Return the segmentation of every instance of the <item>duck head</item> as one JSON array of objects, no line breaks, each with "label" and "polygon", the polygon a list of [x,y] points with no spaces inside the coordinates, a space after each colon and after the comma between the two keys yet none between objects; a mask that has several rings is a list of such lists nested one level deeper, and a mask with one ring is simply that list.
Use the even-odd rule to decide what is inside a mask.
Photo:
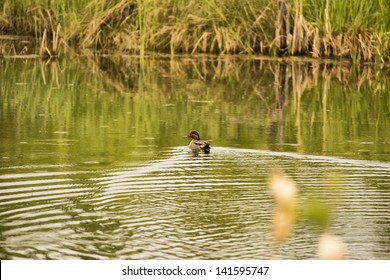
[{"label": "duck head", "polygon": [[186,137],[188,138],[192,138],[193,140],[198,141],[200,140],[200,136],[198,132],[196,130],[192,130]]}]

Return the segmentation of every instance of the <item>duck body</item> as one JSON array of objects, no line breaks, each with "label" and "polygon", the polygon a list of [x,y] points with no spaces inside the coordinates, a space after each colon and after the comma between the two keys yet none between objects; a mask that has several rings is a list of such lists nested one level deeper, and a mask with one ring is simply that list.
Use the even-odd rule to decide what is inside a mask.
[{"label": "duck body", "polygon": [[193,151],[204,151],[205,153],[209,153],[210,151],[210,145],[208,141],[200,140],[200,136],[198,132],[194,130],[192,130],[186,137],[192,139],[189,145],[189,148]]}]

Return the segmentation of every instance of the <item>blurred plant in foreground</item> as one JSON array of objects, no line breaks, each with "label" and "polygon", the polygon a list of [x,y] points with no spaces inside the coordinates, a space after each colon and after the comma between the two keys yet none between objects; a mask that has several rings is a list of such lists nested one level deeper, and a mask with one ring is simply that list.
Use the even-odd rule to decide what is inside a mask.
[{"label": "blurred plant in foreground", "polygon": [[292,231],[295,223],[296,218],[297,192],[297,188],[294,182],[282,173],[278,172],[275,172],[270,175],[269,186],[275,199],[276,207],[272,222],[271,229],[275,244],[279,244],[285,241]]},{"label": "blurred plant in foreground", "polygon": [[298,189],[296,183],[282,172],[279,171],[270,173],[269,182],[269,187],[273,195],[276,207],[271,224],[271,230],[274,244],[281,245],[292,233],[297,220],[298,216],[303,217],[305,221],[309,222],[319,229],[318,250],[317,254],[319,259],[328,260],[338,260],[345,259],[346,251],[345,245],[341,239],[329,232],[329,228],[331,217],[331,210],[330,206],[326,204],[314,194],[310,194],[308,199],[302,204],[302,208],[298,210]]},{"label": "blurred plant in foreground", "polygon": [[338,237],[330,233],[325,232],[320,236],[319,240],[318,249],[318,258],[324,260],[340,260],[345,259],[346,251],[345,245],[342,240]]}]

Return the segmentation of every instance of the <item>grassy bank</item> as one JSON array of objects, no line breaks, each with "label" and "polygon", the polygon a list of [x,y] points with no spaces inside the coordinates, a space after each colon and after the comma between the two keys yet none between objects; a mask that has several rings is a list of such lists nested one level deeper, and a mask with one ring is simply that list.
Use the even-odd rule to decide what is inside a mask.
[{"label": "grassy bank", "polygon": [[[389,61],[390,54],[390,18],[384,15],[390,14],[390,1],[348,0],[343,1],[317,0],[229,0],[207,0],[203,1],[189,0],[163,0],[159,1],[145,0],[71,0],[67,1],[33,0],[1,0],[0,5],[0,33],[10,35],[27,35],[37,40],[40,56],[51,56],[60,52],[64,45],[107,52],[120,51],[143,54],[147,52],[184,53],[202,53],[225,54],[236,53],[278,55],[303,55],[313,57],[323,57],[346,58],[356,61]],[[3,54],[7,54],[7,48],[2,47]]]}]

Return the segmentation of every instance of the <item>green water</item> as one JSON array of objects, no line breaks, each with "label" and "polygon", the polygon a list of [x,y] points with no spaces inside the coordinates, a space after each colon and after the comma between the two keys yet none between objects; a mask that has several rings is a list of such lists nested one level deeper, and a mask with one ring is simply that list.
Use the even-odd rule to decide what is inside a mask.
[{"label": "green water", "polygon": [[[278,248],[273,247],[270,226],[273,204],[267,185],[267,175],[272,168],[282,169],[298,183],[302,204],[311,192],[317,193],[334,211],[331,230],[346,243],[348,259],[390,259],[390,162],[390,69],[377,66],[365,66],[355,69],[333,63],[282,62],[235,57],[217,58],[208,57],[148,58],[141,61],[136,57],[109,56],[96,58],[78,57],[49,62],[34,60],[2,59],[0,65],[0,257],[5,258],[62,259],[67,258],[160,259],[269,258],[294,259],[316,258],[318,231],[304,222],[299,222],[293,235]],[[194,157],[187,151],[188,140],[181,138],[192,129],[198,130],[202,138],[211,141],[211,154]]]},{"label": "green water", "polygon": [[132,161],[140,154],[148,154],[154,157],[158,151],[187,143],[180,137],[192,129],[200,130],[202,138],[211,139],[214,145],[337,156],[359,159],[389,161],[390,145],[390,103],[387,70],[365,70],[356,74],[346,68],[336,66],[327,71],[325,65],[294,64],[282,66],[274,62],[215,60],[147,60],[141,65],[137,59],[126,58],[101,58],[100,63],[92,64],[84,59],[64,60],[46,64],[38,61],[4,60],[1,66],[1,166],[39,164],[72,164],[93,161],[112,163],[119,161]]}]

